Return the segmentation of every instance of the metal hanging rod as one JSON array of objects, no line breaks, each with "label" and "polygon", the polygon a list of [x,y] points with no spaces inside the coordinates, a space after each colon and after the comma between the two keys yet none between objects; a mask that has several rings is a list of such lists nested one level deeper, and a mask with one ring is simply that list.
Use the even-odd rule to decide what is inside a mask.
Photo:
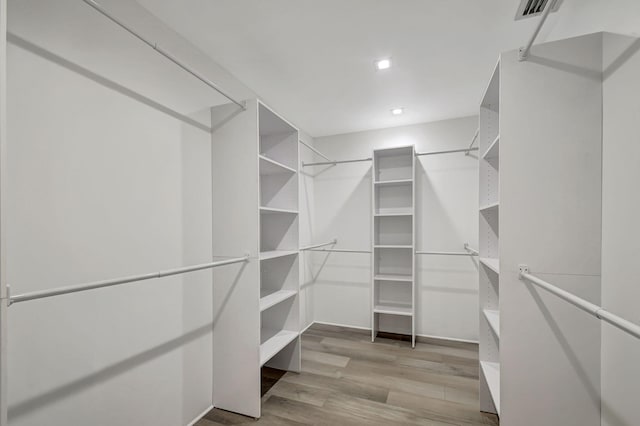
[{"label": "metal hanging rod", "polygon": [[367,157],[369,158],[356,159],[348,160],[332,161],[330,160],[326,162],[320,162],[306,163],[302,162],[302,167],[311,166],[332,165],[350,163],[363,162],[372,161],[372,157]]},{"label": "metal hanging rod", "polygon": [[[299,143],[303,145],[309,149],[316,154],[325,159],[329,161],[333,161],[330,158],[323,154],[319,151],[317,149],[301,140],[299,140]],[[304,167],[304,163],[303,161],[303,165]]]},{"label": "metal hanging rod", "polygon": [[468,243],[465,243],[464,245],[464,249],[470,252],[474,255],[477,256],[479,255],[479,251],[470,247]]},{"label": "metal hanging rod", "polygon": [[301,248],[300,247],[300,251],[312,250],[313,249],[330,245],[333,245],[337,243],[337,239],[335,237],[332,241],[325,243],[317,244],[308,246]]},{"label": "metal hanging rod", "polygon": [[555,1],[552,0],[548,0],[546,6],[540,19],[534,31],[525,47],[519,48],[518,61],[525,61],[528,57],[533,44],[546,20],[553,8]]},{"label": "metal hanging rod", "polygon": [[360,250],[340,249],[313,249],[309,251],[326,252],[330,252],[351,253],[357,253],[370,254],[371,252],[372,251]]},{"label": "metal hanging rod", "polygon": [[201,270],[208,269],[231,264],[245,262],[249,260],[248,254],[247,256],[220,261],[183,267],[153,273],[137,275],[71,286],[63,287],[51,290],[39,291],[13,296],[8,295],[8,303],[10,307],[13,304],[38,299],[47,298],[72,293],[85,291],[135,282],[181,274]]},{"label": "metal hanging rod", "polygon": [[467,154],[472,151],[477,151],[480,149],[476,147],[471,147],[469,148],[451,150],[437,151],[432,152],[416,153],[415,156],[423,156],[432,155],[445,154],[463,152]]},{"label": "metal hanging rod", "polygon": [[[471,150],[471,149],[475,143],[479,135],[480,128],[478,127],[476,130],[468,149]],[[469,155],[469,152],[471,151],[467,151],[466,153],[465,151],[465,155]]]},{"label": "metal hanging rod", "polygon": [[632,322],[622,318],[610,312],[599,306],[589,302],[573,294],[530,274],[529,269],[527,265],[519,265],[520,272],[519,276],[521,280],[526,280],[555,295],[569,303],[599,319],[608,323],[622,330],[635,337],[640,339],[640,326]]},{"label": "metal hanging rod", "polygon": [[193,76],[235,104],[244,110],[246,109],[245,104],[233,98],[217,85],[197,71],[196,71],[178,59],[169,52],[165,50],[156,43],[147,39],[131,27],[120,20],[111,14],[102,6],[94,0],[82,0],[87,4],[134,36],[185,71]]}]

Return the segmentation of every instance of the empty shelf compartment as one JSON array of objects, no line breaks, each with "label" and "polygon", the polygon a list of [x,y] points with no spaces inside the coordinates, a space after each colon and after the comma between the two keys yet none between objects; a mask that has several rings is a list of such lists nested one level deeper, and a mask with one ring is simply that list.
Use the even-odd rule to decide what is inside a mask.
[{"label": "empty shelf compartment", "polygon": [[483,312],[486,319],[490,327],[498,339],[499,338],[500,332],[500,328],[499,324],[500,322],[500,313],[496,310],[484,309]]},{"label": "empty shelf compartment", "polygon": [[413,278],[412,275],[394,274],[377,274],[373,276],[376,281],[387,281],[408,282],[413,282]]},{"label": "empty shelf compartment", "polygon": [[500,415],[500,364],[495,362],[491,362],[481,361],[481,369],[486,382],[489,389],[490,394],[497,411]]},{"label": "empty shelf compartment", "polygon": [[491,270],[498,274],[500,273],[499,260],[500,259],[492,258],[488,258],[483,257],[479,258],[480,262]]},{"label": "empty shelf compartment", "polygon": [[402,304],[393,304],[387,303],[389,304],[376,304],[374,307],[374,312],[380,314],[386,314],[404,316],[413,316],[413,310],[411,306]]},{"label": "empty shelf compartment", "polygon": [[260,359],[260,365],[261,367],[277,354],[279,352],[292,342],[298,337],[299,333],[295,331],[285,330],[275,330],[262,329],[261,332]]},{"label": "empty shelf compartment", "polygon": [[275,292],[269,293],[265,293],[260,299],[260,310],[261,312],[282,302],[292,297],[296,296],[297,292],[294,290],[280,290]]}]

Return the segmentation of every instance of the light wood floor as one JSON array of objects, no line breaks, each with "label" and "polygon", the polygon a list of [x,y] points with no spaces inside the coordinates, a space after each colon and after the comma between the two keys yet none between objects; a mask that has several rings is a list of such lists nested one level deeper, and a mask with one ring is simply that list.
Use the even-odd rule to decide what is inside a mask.
[{"label": "light wood floor", "polygon": [[302,370],[299,374],[263,368],[263,395],[262,416],[258,421],[214,408],[195,426],[241,425],[335,425],[339,426],[362,425],[427,425],[431,426],[452,425],[498,425],[498,417],[479,412],[478,387],[478,345],[435,341],[417,343],[413,350],[408,342],[389,338],[378,338],[375,343],[370,343],[370,332],[315,324],[304,333],[302,339]]}]

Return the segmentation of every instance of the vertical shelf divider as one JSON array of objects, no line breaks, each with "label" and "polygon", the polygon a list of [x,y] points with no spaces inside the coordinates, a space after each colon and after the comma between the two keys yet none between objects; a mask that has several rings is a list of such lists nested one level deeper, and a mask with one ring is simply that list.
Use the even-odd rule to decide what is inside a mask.
[{"label": "vertical shelf divider", "polygon": [[500,280],[500,246],[499,242],[500,194],[499,154],[500,150],[500,63],[498,62],[481,102],[479,120],[479,151],[481,155],[479,161],[479,312],[480,386],[480,410],[500,415],[500,344],[499,340],[500,308],[499,292]]}]

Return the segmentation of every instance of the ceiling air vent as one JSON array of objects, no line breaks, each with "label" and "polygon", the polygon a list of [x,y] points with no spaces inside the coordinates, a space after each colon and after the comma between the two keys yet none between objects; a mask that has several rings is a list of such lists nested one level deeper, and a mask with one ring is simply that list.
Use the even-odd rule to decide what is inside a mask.
[{"label": "ceiling air vent", "polygon": [[515,20],[519,20],[536,16],[540,15],[546,7],[547,3],[552,2],[552,8],[551,12],[556,12],[560,7],[562,0],[521,0],[515,19]]}]

